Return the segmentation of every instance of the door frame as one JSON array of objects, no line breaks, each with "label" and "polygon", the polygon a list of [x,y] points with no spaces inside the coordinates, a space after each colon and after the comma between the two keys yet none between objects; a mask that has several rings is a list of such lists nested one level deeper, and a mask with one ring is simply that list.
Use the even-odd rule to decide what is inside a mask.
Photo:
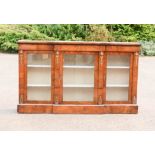
[{"label": "door frame", "polygon": [[[61,62],[60,67],[62,69],[58,70],[61,72],[58,74],[62,75],[61,77],[62,77],[61,81],[61,85],[59,89],[60,97],[59,96],[60,100],[60,104],[67,105],[67,104],[69,105],[73,104],[71,105],[94,105],[98,104],[98,66],[99,68],[98,63],[98,52],[96,51],[88,51],[90,52],[86,51],[87,52],[83,51],[62,51],[60,52],[61,54],[61,59],[60,64]],[[93,100],[95,101],[63,101],[63,68],[64,62],[63,58],[64,60],[64,54],[79,55],[93,55],[95,56],[94,69],[94,95]]]},{"label": "door frame", "polygon": [[[46,51],[42,50],[43,51],[38,50],[36,51],[26,50],[22,53],[24,53],[23,60],[20,61],[23,61],[23,71],[24,75],[23,78],[24,76],[23,80],[24,82],[23,87],[24,91],[23,96],[23,103],[28,104],[53,104],[54,88],[54,52],[49,50],[50,51]],[[51,99],[49,101],[39,100],[28,100],[27,97],[27,71],[28,71],[27,68],[27,62],[28,54],[50,54],[51,56],[51,77],[50,75],[51,79],[51,88],[50,86],[51,94]],[[21,83],[21,80],[20,81]]]},{"label": "door frame", "polygon": [[129,80],[128,95],[128,101],[107,101],[106,98],[106,79],[105,82],[105,104],[131,104],[132,102],[132,96],[131,92],[132,94],[133,81],[132,83],[133,77],[133,57],[134,53],[129,51],[130,52],[108,52],[110,51],[106,52],[106,64],[105,71],[106,75],[107,75],[106,71],[107,72],[106,66],[107,68],[107,60],[108,62],[107,57],[107,55],[130,55],[129,60],[129,68],[130,66],[129,71]]}]

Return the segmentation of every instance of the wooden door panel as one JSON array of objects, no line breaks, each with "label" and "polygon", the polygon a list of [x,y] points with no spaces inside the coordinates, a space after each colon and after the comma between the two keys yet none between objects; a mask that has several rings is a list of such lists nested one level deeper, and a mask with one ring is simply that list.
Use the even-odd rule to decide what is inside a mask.
[{"label": "wooden door panel", "polygon": [[25,102],[25,76],[26,72],[25,67],[25,57],[26,55],[23,50],[20,50],[19,53],[19,103],[22,104]]}]

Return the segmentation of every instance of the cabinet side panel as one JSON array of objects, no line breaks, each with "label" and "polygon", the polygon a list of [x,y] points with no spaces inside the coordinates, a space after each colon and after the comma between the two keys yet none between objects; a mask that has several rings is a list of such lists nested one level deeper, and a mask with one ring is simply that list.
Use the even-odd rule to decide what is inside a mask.
[{"label": "cabinet side panel", "polygon": [[53,105],[54,101],[54,83],[55,71],[54,60],[55,58],[54,57],[54,53],[52,50],[51,59],[51,63],[52,61],[51,66],[51,78],[52,76],[51,81],[52,85],[51,88],[52,86],[51,95],[51,101]]},{"label": "cabinet side panel", "polygon": [[131,53],[130,60],[130,64],[129,77],[129,86],[128,93],[129,91],[128,95],[128,99],[129,103],[132,103],[131,99],[132,101],[132,90],[133,84],[132,86],[133,82],[132,84],[133,76],[133,60],[134,56],[133,58],[133,53]]},{"label": "cabinet side panel", "polygon": [[97,105],[98,101],[98,88],[99,78],[98,74],[99,76],[99,65],[98,61],[99,63],[99,58],[97,54],[95,57],[94,73],[94,101]]},{"label": "cabinet side panel", "polygon": [[25,92],[24,88],[24,84],[25,80],[24,82],[25,77],[24,64],[24,54],[22,50],[20,50],[19,53],[19,104],[22,104],[24,100],[24,90]]},{"label": "cabinet side panel", "polygon": [[24,101],[27,101],[27,51],[24,51],[24,67],[23,65],[24,69]]},{"label": "cabinet side panel", "polygon": [[133,72],[132,87],[132,103],[136,104],[137,102],[137,88],[138,74],[138,68],[139,54],[138,52],[135,52],[133,58]]}]

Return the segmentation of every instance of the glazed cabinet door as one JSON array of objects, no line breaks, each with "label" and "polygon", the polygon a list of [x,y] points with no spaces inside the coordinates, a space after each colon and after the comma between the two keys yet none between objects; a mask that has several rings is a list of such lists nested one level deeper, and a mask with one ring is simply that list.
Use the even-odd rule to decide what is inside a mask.
[{"label": "glazed cabinet door", "polygon": [[98,64],[97,62],[98,56],[97,54],[92,52],[90,53],[80,52],[76,53],[72,52],[64,52],[63,55],[63,92],[62,96],[63,100],[62,104],[96,104],[97,102],[97,81],[98,75],[97,77],[98,68]]},{"label": "glazed cabinet door", "polygon": [[131,53],[108,53],[107,56],[106,75],[106,103],[130,103],[131,101],[131,97],[132,79],[132,72],[133,58],[133,54]]},{"label": "glazed cabinet door", "polygon": [[54,54],[53,56],[52,52],[44,51],[34,52],[33,50],[33,53],[29,52],[27,52],[26,57],[26,62],[25,66],[27,75],[26,76],[25,91],[26,89],[26,102],[31,103],[52,103],[53,101],[53,66]]}]

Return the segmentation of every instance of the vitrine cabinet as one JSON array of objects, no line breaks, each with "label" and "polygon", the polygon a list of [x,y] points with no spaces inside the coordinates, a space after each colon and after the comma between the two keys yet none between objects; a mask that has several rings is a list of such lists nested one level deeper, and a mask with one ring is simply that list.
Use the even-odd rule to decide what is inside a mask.
[{"label": "vitrine cabinet", "polygon": [[30,41],[22,40],[18,42],[19,46],[19,102],[17,110],[20,113],[50,113],[61,114],[65,113],[85,114],[109,114],[107,113],[116,114],[134,114],[138,112],[137,99],[137,88],[138,66],[138,60],[140,48],[140,43],[129,43],[107,42],[89,42],[55,41]]}]

